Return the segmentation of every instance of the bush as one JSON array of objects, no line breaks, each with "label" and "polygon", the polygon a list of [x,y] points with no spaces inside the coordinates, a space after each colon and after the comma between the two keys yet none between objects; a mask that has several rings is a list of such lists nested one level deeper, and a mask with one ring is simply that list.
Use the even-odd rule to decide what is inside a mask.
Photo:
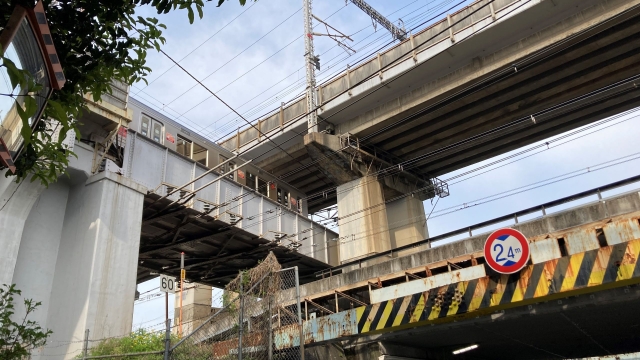
[{"label": "bush", "polygon": [[3,285],[0,289],[0,359],[7,360],[15,360],[27,358],[33,349],[40,347],[45,345],[48,337],[51,335],[52,331],[43,329],[35,322],[27,319],[30,314],[34,312],[41,303],[28,299],[24,299],[25,313],[24,317],[17,322],[13,321],[15,312],[14,297],[21,294],[20,290],[16,289],[14,285]]}]

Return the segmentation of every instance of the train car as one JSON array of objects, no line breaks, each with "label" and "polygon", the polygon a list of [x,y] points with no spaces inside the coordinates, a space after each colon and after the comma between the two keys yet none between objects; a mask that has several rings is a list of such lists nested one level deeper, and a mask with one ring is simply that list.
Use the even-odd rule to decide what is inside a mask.
[{"label": "train car", "polygon": [[[128,106],[133,112],[133,118],[129,128],[141,135],[149,138],[158,143],[163,145],[173,152],[197,162],[208,168],[213,168],[237,155],[232,152],[211,141],[195,131],[188,128],[146,105],[135,98],[129,97]],[[287,208],[304,216],[308,214],[306,205],[303,199],[305,195],[301,191],[252,164],[249,164],[240,169],[236,165],[246,162],[241,158],[236,158],[235,161],[230,161],[219,167],[216,171],[221,174],[227,174],[229,179],[258,192]]]}]

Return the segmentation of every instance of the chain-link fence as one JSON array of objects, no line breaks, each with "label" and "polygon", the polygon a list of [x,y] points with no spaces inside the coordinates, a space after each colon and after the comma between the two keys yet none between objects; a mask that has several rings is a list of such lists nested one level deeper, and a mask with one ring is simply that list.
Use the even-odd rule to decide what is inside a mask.
[{"label": "chain-link fence", "polygon": [[281,295],[283,291],[295,288],[298,294],[298,277],[297,268],[281,269],[275,257],[271,254],[255,268],[240,273],[225,289],[223,307],[214,314],[190,334],[184,337],[172,347],[170,356],[172,360],[202,359],[275,360],[300,360],[302,351],[299,346],[280,351],[276,344],[276,333],[279,328],[293,326],[300,328],[301,322],[299,301],[289,302],[285,304]]},{"label": "chain-link fence", "polygon": [[[304,346],[300,347],[287,336],[285,342],[279,333],[288,334],[293,330],[302,335],[301,310],[299,296],[298,267],[283,269],[271,252],[257,267],[243,271],[228,285],[220,296],[221,307],[208,317],[191,320],[198,325],[189,335],[180,336],[181,324],[174,324],[173,328],[168,320],[162,341],[162,335],[148,336],[152,341],[164,343],[158,346],[153,346],[157,351],[142,352],[113,355],[117,351],[111,347],[122,345],[119,341],[101,341],[97,347],[91,345],[87,331],[81,354],[77,358],[86,359],[95,359],[186,360],[292,360],[303,359]],[[139,337],[132,337],[131,341],[151,341]]]}]

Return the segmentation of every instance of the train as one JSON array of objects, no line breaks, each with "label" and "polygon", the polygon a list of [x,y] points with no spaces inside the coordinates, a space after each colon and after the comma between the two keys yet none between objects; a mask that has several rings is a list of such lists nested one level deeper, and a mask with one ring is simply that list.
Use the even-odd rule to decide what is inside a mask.
[{"label": "train", "polygon": [[200,134],[154,109],[133,97],[129,97],[127,106],[133,114],[129,129],[164,146],[174,153],[197,162],[210,169],[222,164],[216,171],[221,174],[226,174],[229,179],[258,192],[285,207],[304,216],[309,214],[304,200],[305,194],[291,185],[281,180],[255,165],[249,163],[240,169],[238,165],[246,161],[239,157],[229,162],[236,154],[226,149]]}]

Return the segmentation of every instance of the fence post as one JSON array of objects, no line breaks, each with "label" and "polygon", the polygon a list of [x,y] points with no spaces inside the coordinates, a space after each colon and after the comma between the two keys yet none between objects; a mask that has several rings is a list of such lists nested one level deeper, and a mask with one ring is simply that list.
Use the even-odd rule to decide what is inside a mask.
[{"label": "fence post", "polygon": [[297,300],[297,307],[298,319],[300,339],[300,359],[305,360],[304,345],[304,333],[302,320],[301,313],[301,301],[300,297],[299,278],[299,274],[298,267],[296,266],[294,267],[295,277],[296,294]]},{"label": "fence post", "polygon": [[86,329],[85,332],[84,340],[83,345],[83,360],[87,359],[88,351],[89,331],[89,329]]},{"label": "fence post", "polygon": [[171,319],[166,319],[166,326],[165,341],[165,345],[164,360],[169,360],[170,358],[170,350],[171,340],[170,335],[171,323]]},{"label": "fence post", "polygon": [[269,296],[268,301],[268,360],[272,360],[273,354],[273,341],[272,320],[272,301],[273,296]]},{"label": "fence post", "polygon": [[239,322],[238,345],[238,360],[242,360],[243,356],[242,351],[243,329],[244,325],[243,324],[244,298],[243,289],[243,285],[242,280],[243,282],[242,272],[241,274],[240,282],[239,305]]}]

